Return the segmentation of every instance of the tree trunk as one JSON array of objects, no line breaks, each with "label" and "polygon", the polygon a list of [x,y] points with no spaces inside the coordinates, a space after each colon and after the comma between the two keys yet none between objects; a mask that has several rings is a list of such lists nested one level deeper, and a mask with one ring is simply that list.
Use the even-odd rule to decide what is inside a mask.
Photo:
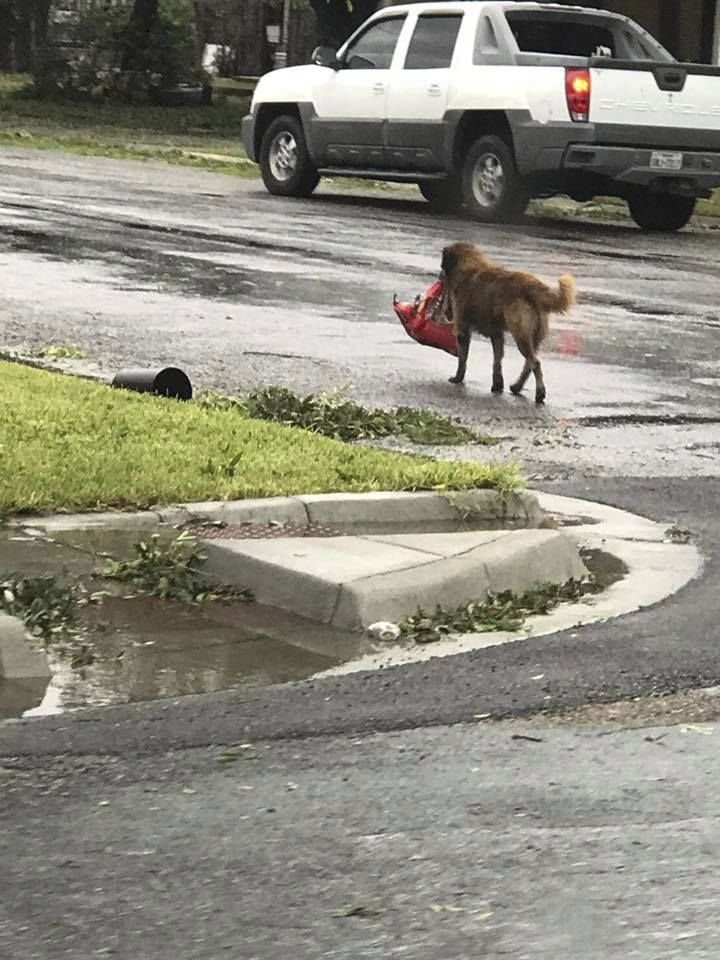
[{"label": "tree trunk", "polygon": [[377,0],[355,0],[349,9],[346,0],[310,0],[311,6],[317,18],[318,24],[318,38],[320,43],[338,47],[347,40],[351,33],[367,19],[377,9]]},{"label": "tree trunk", "polygon": [[133,9],[130,20],[130,25],[141,32],[147,34],[157,19],[159,14],[159,0],[135,0]]},{"label": "tree trunk", "polygon": [[149,35],[159,16],[159,0],[135,0],[133,8],[125,34],[125,43],[121,66],[123,71],[129,71],[139,67],[144,59],[143,55],[148,45]]},{"label": "tree trunk", "polygon": [[312,52],[318,43],[317,24],[315,16],[307,11],[295,9],[291,13],[288,43],[288,66],[306,64],[310,63]]},{"label": "tree trunk", "polygon": [[12,0],[0,0],[0,70],[8,72],[15,70],[14,46],[15,24],[15,18]]},{"label": "tree trunk", "polygon": [[34,51],[37,51],[45,42],[48,30],[50,9],[52,0],[35,0],[34,5]]}]

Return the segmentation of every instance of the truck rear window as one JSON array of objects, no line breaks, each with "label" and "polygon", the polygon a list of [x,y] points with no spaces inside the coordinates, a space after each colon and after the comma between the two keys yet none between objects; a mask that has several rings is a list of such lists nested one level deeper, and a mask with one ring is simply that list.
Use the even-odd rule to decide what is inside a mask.
[{"label": "truck rear window", "polygon": [[616,57],[614,32],[606,26],[592,22],[582,22],[561,16],[536,17],[508,12],[506,17],[520,51],[526,53],[579,57],[605,56]]}]

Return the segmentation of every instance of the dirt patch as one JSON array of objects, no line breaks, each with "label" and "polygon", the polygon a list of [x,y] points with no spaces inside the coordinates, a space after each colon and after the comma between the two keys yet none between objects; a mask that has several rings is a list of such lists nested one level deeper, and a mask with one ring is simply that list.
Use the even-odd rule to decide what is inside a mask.
[{"label": "dirt patch", "polygon": [[627,728],[634,728],[720,722],[720,687],[713,687],[676,694],[653,697],[643,697],[606,704],[587,705],[557,714],[544,713],[535,715],[522,723],[533,728],[565,726],[605,726]]},{"label": "dirt patch", "polygon": [[244,523],[242,524],[192,524],[186,528],[190,534],[199,539],[207,540],[228,539],[267,539],[300,538],[310,537],[317,538],[328,538],[344,536],[345,532],[340,529],[316,524],[280,524],[276,523],[262,524]]}]

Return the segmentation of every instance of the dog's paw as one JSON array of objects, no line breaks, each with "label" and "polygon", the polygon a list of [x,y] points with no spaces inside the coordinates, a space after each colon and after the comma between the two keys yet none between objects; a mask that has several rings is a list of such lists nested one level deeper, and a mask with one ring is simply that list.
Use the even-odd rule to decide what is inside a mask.
[{"label": "dog's paw", "polygon": [[513,395],[517,396],[521,394],[522,390],[522,385],[515,383],[510,386],[510,390]]},{"label": "dog's paw", "polygon": [[545,403],[546,396],[546,392],[543,388],[543,390],[537,392],[535,398],[535,402],[537,405],[541,405]]},{"label": "dog's paw", "polygon": [[504,392],[504,380],[499,380],[495,382],[494,380],[490,391],[494,394],[500,394]]},{"label": "dog's paw", "polygon": [[463,384],[464,380],[464,377],[452,376],[454,377],[449,378],[449,383],[454,384]]}]

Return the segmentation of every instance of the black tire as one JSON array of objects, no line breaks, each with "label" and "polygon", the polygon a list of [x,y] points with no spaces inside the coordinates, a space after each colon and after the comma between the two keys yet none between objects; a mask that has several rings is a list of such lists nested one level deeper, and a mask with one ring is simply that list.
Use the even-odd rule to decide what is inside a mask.
[{"label": "black tire", "polygon": [[423,197],[430,203],[434,210],[441,212],[455,212],[460,210],[463,202],[461,186],[455,180],[426,180],[418,182],[418,187]]},{"label": "black tire", "polygon": [[306,197],[311,195],[317,186],[320,178],[309,154],[301,122],[298,118],[288,115],[283,115],[272,122],[263,136],[260,153],[260,165],[262,178],[268,192],[274,195],[294,197]]},{"label": "black tire", "polygon": [[521,217],[529,201],[529,191],[517,169],[512,150],[504,140],[494,135],[488,135],[480,138],[471,145],[464,158],[462,172],[462,188],[464,202],[472,216],[483,222],[511,222]]},{"label": "black tire", "polygon": [[627,200],[631,216],[638,226],[647,231],[660,232],[671,232],[680,230],[687,225],[694,213],[697,202],[695,198],[660,193],[647,190],[642,190],[631,194]]}]

